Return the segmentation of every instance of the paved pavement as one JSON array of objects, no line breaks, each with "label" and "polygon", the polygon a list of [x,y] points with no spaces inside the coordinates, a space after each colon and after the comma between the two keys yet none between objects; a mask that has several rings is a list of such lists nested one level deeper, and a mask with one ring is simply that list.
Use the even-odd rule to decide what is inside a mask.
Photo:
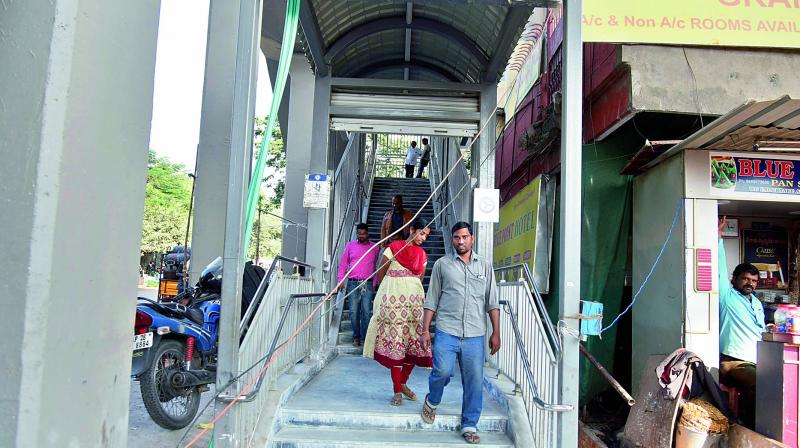
[{"label": "paved pavement", "polygon": [[[172,431],[162,428],[152,421],[143,404],[138,381],[131,380],[128,448],[161,448],[176,447],[185,430]],[[139,289],[138,294],[139,296],[155,300],[157,291],[153,289]],[[209,406],[207,410],[198,422],[207,423],[213,418],[213,406]],[[200,408],[204,407],[213,394],[213,389],[203,394]],[[193,430],[180,446],[184,446],[197,431]]]}]

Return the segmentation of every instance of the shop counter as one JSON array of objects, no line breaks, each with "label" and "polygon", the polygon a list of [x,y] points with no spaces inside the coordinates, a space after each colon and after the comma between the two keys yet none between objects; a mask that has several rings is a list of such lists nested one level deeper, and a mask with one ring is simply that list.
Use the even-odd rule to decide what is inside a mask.
[{"label": "shop counter", "polygon": [[794,448],[800,447],[800,431],[798,427],[798,414],[800,414],[800,396],[798,388],[800,381],[800,335],[764,333],[764,340],[758,343],[756,398],[756,431],[760,433]]}]

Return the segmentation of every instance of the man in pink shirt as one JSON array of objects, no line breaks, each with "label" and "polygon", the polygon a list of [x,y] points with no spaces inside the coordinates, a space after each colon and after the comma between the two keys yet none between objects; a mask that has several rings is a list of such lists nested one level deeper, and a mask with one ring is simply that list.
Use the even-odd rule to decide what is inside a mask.
[{"label": "man in pink shirt", "polygon": [[349,310],[353,333],[353,346],[359,347],[367,331],[372,312],[372,300],[374,296],[373,280],[363,282],[373,274],[380,251],[378,248],[373,249],[359,262],[360,258],[376,244],[368,239],[368,226],[361,222],[357,227],[357,240],[349,242],[344,250],[338,269],[338,280],[341,281],[349,270],[353,268],[348,276],[347,281],[340,286],[339,290],[345,289],[346,294],[353,293],[348,296],[349,302]]}]

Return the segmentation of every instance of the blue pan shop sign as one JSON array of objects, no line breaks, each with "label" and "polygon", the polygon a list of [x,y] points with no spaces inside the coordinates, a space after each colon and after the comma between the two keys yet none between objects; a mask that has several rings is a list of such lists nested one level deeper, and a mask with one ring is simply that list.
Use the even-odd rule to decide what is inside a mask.
[{"label": "blue pan shop sign", "polygon": [[741,157],[716,153],[710,156],[710,179],[712,190],[719,192],[753,193],[787,195],[800,195],[800,161],[784,159],[770,158]]}]

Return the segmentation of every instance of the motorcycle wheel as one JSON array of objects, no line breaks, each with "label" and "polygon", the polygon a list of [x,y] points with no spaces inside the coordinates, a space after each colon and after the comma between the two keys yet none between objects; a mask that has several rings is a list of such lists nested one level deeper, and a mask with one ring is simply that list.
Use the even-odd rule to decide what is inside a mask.
[{"label": "motorcycle wheel", "polygon": [[153,420],[160,426],[166,429],[175,430],[183,428],[190,424],[198,411],[201,395],[197,387],[187,388],[176,388],[166,383],[166,374],[171,369],[183,369],[185,354],[185,348],[183,343],[173,340],[164,340],[158,347],[152,364],[149,369],[140,375],[140,390],[145,407]]}]

